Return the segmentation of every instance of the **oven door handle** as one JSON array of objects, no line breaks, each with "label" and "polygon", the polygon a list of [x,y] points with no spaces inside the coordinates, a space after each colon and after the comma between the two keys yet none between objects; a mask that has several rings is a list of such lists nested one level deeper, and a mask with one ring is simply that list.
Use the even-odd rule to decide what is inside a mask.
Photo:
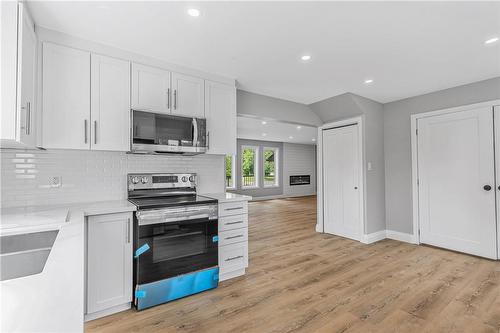
[{"label": "oven door handle", "polygon": [[145,225],[177,222],[198,219],[205,219],[212,220],[217,218],[217,206],[212,207],[205,207],[202,209],[191,210],[187,209],[167,209],[163,210],[141,211],[136,212],[136,215],[139,225]]}]

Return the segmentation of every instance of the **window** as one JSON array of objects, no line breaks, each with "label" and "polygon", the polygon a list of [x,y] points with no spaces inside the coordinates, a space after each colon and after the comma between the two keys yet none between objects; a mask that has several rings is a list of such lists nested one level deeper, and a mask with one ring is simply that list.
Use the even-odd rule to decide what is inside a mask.
[{"label": "window", "polygon": [[258,187],[259,182],[258,177],[258,168],[257,170],[258,162],[258,147],[250,146],[242,146],[241,151],[241,159],[242,183],[242,188],[254,188]]},{"label": "window", "polygon": [[234,189],[236,188],[235,183],[235,156],[233,155],[226,155],[225,160],[225,176],[226,188],[229,189]]},{"label": "window", "polygon": [[264,187],[275,187],[279,186],[278,169],[278,161],[279,155],[278,157],[279,148],[264,148],[264,159],[263,163],[264,177]]}]

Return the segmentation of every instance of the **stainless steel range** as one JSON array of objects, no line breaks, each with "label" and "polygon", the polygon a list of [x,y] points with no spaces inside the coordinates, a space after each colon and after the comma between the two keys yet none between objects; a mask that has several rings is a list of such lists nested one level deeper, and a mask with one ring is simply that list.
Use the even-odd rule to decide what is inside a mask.
[{"label": "stainless steel range", "polygon": [[139,310],[217,287],[219,278],[218,257],[218,201],[214,199],[197,195],[196,190],[196,174],[128,174],[128,200],[137,206],[134,222],[134,284],[135,290],[134,305]]}]

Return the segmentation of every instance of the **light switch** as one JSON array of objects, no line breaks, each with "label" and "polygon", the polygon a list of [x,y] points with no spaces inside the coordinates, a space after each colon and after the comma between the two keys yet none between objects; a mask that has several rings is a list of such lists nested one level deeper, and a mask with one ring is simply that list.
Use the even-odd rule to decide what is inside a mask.
[{"label": "light switch", "polygon": [[372,165],[371,161],[370,163],[369,161],[367,164],[367,170],[369,171],[373,170]]}]

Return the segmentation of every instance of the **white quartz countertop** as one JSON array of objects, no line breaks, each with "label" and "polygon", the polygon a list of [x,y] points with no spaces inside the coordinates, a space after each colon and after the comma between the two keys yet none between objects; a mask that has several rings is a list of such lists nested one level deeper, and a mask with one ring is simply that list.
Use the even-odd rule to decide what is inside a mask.
[{"label": "white quartz countertop", "polygon": [[227,202],[248,201],[252,200],[252,196],[243,195],[232,193],[227,192],[223,193],[215,193],[201,194],[201,195],[215,199],[222,203]]},{"label": "white quartz countertop", "polygon": [[86,216],[127,212],[135,211],[137,207],[126,200],[114,200],[109,201],[78,203],[39,206],[3,208],[0,217],[0,235],[48,230],[54,227],[57,227],[70,219],[73,212],[78,212]]},{"label": "white quartz countertop", "polygon": [[[26,276],[0,282],[1,295],[0,306],[1,315],[0,332],[83,332],[84,276],[84,217],[81,211],[72,211],[69,218],[67,214],[68,210],[55,209],[42,211],[27,210],[21,215],[12,215],[8,218],[8,222],[18,223],[22,225],[16,228],[12,227],[8,228],[13,233],[38,231],[59,229],[58,233],[42,272],[38,274]],[[38,218],[42,219],[47,224],[39,224]]]}]

